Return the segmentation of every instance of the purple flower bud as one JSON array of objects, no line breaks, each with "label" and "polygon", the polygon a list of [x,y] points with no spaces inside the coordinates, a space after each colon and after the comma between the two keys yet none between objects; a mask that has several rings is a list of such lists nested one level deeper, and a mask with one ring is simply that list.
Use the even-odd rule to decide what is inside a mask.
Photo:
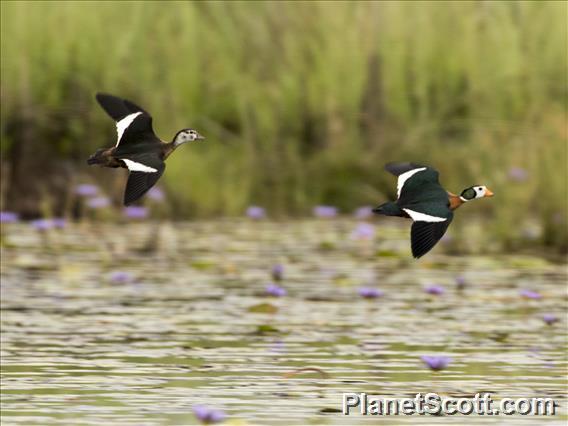
[{"label": "purple flower bud", "polygon": [[265,291],[267,295],[275,297],[281,297],[286,296],[287,292],[286,289],[274,283],[270,283],[265,287]]},{"label": "purple flower bud", "polygon": [[143,219],[147,217],[148,215],[148,209],[142,206],[128,206],[123,209],[123,215],[128,218],[133,219]]},{"label": "purple flower bud", "polygon": [[194,405],[193,408],[193,412],[195,416],[198,420],[204,424],[210,424],[219,423],[223,421],[226,417],[226,415],[223,411],[215,409],[202,405]]},{"label": "purple flower bud", "polygon": [[129,272],[121,271],[115,271],[110,274],[109,279],[112,282],[118,284],[126,284],[131,282],[135,279],[134,278]]},{"label": "purple flower bud", "polygon": [[89,197],[94,196],[98,194],[98,188],[96,185],[88,184],[80,184],[75,187],[75,193],[80,196],[85,197]]},{"label": "purple flower bud", "polygon": [[273,265],[271,272],[272,278],[276,281],[281,281],[283,278],[284,270],[284,266],[281,264],[275,264],[277,265]]},{"label": "purple flower bud", "polygon": [[38,219],[30,222],[31,226],[35,229],[39,231],[45,231],[50,229],[53,228],[53,224],[51,220],[45,219]]},{"label": "purple flower bud", "polygon": [[537,300],[542,298],[542,295],[539,293],[528,289],[524,289],[519,292],[519,295],[523,297],[529,299]]},{"label": "purple flower bud", "polygon": [[0,214],[0,223],[15,223],[19,221],[19,215],[16,213],[8,211],[1,211]]},{"label": "purple flower bud", "polygon": [[383,296],[384,292],[378,289],[371,287],[360,287],[358,291],[359,295],[364,298],[374,299],[375,298],[379,298]]},{"label": "purple flower bud", "polygon": [[426,286],[424,289],[425,292],[432,295],[441,295],[445,293],[445,291],[444,287],[434,284],[433,284]]},{"label": "purple flower bud", "polygon": [[375,227],[368,223],[363,222],[358,224],[351,234],[351,238],[355,239],[364,240],[370,240],[374,238],[375,232]]},{"label": "purple flower bud", "polygon": [[110,206],[110,200],[106,197],[92,197],[94,198],[89,198],[86,202],[87,207],[91,208],[92,209],[98,209],[105,208],[109,206]]},{"label": "purple flower bud", "polygon": [[372,216],[373,212],[372,213],[373,208],[369,206],[364,206],[356,209],[354,213],[355,218],[360,219],[366,219]]},{"label": "purple flower bud", "polygon": [[433,356],[425,355],[421,356],[421,360],[431,369],[435,371],[439,371],[445,369],[449,364],[453,360],[449,357],[445,356]]},{"label": "purple flower bud", "polygon": [[523,182],[527,180],[528,178],[528,173],[525,169],[518,167],[513,167],[509,169],[508,175],[510,179],[511,180],[517,182]]},{"label": "purple flower bud", "polygon": [[165,195],[163,191],[160,187],[153,187],[148,191],[147,196],[150,199],[154,201],[160,202],[164,200],[165,199]]},{"label": "purple flower bud", "polygon": [[556,315],[547,313],[542,316],[542,320],[548,325],[551,325],[559,321],[559,319]]},{"label": "purple flower bud", "polygon": [[247,208],[246,213],[246,214],[249,218],[258,220],[259,219],[263,219],[266,215],[265,209],[261,207],[257,206],[251,206]]},{"label": "purple flower bud", "polygon": [[331,206],[319,205],[314,208],[313,211],[314,216],[321,218],[331,218],[336,217],[338,212],[336,207]]}]

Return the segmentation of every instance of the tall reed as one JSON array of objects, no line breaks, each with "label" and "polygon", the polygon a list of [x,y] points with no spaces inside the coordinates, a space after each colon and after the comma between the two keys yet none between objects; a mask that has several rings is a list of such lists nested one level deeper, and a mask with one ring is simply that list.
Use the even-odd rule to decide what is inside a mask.
[{"label": "tall reed", "polygon": [[[524,222],[537,217],[543,226],[545,243],[566,248],[566,189],[567,4],[563,2],[286,2],[65,2],[2,2],[1,39],[2,165],[38,164],[23,157],[57,165],[70,158],[73,176],[88,173],[83,160],[93,148],[112,143],[114,130],[92,97],[97,90],[115,93],[139,102],[153,113],[156,132],[167,140],[181,127],[193,126],[208,137],[205,144],[182,148],[169,160],[164,180],[179,217],[241,214],[248,203],[266,205],[273,214],[305,214],[316,203],[335,204],[346,211],[359,204],[373,204],[393,195],[393,179],[381,170],[384,162],[399,158],[432,164],[440,170],[444,185],[455,192],[475,183],[487,184],[498,194],[493,202],[471,208],[494,215],[488,229],[510,247],[519,245]],[[20,191],[26,177],[13,172],[6,193],[11,204],[35,190]],[[527,172],[526,181],[509,176],[510,168],[521,168]],[[60,167],[52,167],[50,175],[57,174]]]}]

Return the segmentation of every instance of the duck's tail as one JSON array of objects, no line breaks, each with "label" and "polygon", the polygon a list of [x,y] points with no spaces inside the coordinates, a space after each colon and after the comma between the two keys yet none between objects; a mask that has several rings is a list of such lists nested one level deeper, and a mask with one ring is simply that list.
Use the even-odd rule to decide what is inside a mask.
[{"label": "duck's tail", "polygon": [[392,202],[387,202],[373,209],[373,212],[377,214],[389,216],[404,216],[404,213],[396,203]]},{"label": "duck's tail", "polygon": [[98,149],[97,151],[88,158],[87,163],[89,165],[98,164],[102,164],[104,163],[102,154],[104,151],[104,149]]}]

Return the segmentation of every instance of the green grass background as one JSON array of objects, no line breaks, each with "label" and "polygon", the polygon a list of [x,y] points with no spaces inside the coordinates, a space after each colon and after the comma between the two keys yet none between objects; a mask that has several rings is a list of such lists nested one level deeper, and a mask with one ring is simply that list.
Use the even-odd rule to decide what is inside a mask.
[{"label": "green grass background", "polygon": [[[3,172],[2,196],[4,209],[32,209],[55,193],[50,189],[63,165],[68,174],[56,189],[103,174],[86,168],[85,157],[97,147],[113,144],[114,128],[93,98],[98,90],[132,99],[153,113],[155,131],[166,140],[182,127],[194,127],[207,136],[206,144],[181,147],[169,160],[163,182],[177,218],[241,214],[249,203],[265,206],[272,216],[308,214],[314,204],[327,203],[348,211],[361,204],[376,204],[396,195],[394,179],[381,169],[385,161],[412,160],[438,167],[445,188],[457,192],[473,184],[487,184],[497,195],[492,200],[473,203],[466,208],[491,216],[485,228],[507,247],[515,247],[526,221],[538,219],[544,244],[566,249],[567,179],[567,3],[554,1],[498,2],[465,1],[443,2],[286,2],[1,2],[1,145]],[[40,158],[46,168],[31,166],[24,173],[41,176],[29,190],[19,188],[18,174],[30,157]],[[525,169],[528,179],[518,182],[508,175],[512,167]],[[120,198],[120,185],[102,179],[107,192]]]}]

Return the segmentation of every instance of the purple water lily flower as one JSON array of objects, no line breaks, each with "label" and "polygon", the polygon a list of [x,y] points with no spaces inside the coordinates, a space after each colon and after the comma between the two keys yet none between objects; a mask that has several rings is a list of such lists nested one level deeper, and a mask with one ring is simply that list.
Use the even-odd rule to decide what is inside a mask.
[{"label": "purple water lily flower", "polygon": [[59,218],[53,218],[52,220],[52,224],[54,228],[61,229],[65,228],[67,224],[67,220],[65,218],[61,218],[61,217]]},{"label": "purple water lily flower", "polygon": [[539,229],[531,228],[524,228],[521,232],[522,236],[526,239],[531,240],[535,240],[539,238],[540,234],[538,230]]},{"label": "purple water lily flower", "polygon": [[265,218],[266,214],[265,209],[261,207],[257,206],[251,206],[246,209],[246,214],[249,218],[257,220]]},{"label": "purple water lily flower", "polygon": [[192,409],[195,416],[198,420],[204,424],[210,424],[219,423],[223,421],[226,417],[226,415],[223,411],[216,409],[211,408],[203,405],[195,405]]},{"label": "purple water lily flower", "polygon": [[547,314],[543,314],[542,319],[547,325],[551,325],[559,321],[559,319],[556,315],[548,313]]},{"label": "purple water lily flower", "polygon": [[358,224],[351,234],[351,238],[355,239],[364,240],[372,240],[375,234],[375,229],[374,225],[367,223],[363,222]]},{"label": "purple water lily flower", "polygon": [[97,195],[99,190],[97,186],[96,185],[88,184],[80,184],[75,187],[75,194],[76,194],[83,197],[91,197]]},{"label": "purple water lily flower", "polygon": [[267,295],[275,297],[281,297],[286,296],[287,292],[286,289],[274,283],[270,283],[265,287],[265,291]]},{"label": "purple water lily flower", "polygon": [[272,266],[271,272],[272,278],[276,281],[281,281],[283,278],[284,270],[284,266],[281,264],[276,264]]},{"label": "purple water lily flower", "polygon": [[528,178],[528,171],[520,167],[511,167],[508,172],[508,177],[509,175],[510,180],[517,182],[523,182],[527,180]]},{"label": "purple water lily flower", "polygon": [[559,212],[555,212],[552,216],[552,219],[553,223],[557,224],[561,224],[565,222],[566,219],[565,218],[564,214],[563,214]]},{"label": "purple water lily flower", "polygon": [[104,197],[100,196],[102,197],[97,197],[89,198],[86,202],[87,207],[91,208],[92,209],[98,209],[105,208],[109,206],[110,206],[110,200],[106,197]]},{"label": "purple water lily flower", "polygon": [[424,289],[424,290],[427,294],[436,295],[441,295],[445,293],[445,291],[444,287],[441,286],[436,284],[430,284],[432,285],[427,285]]},{"label": "purple water lily flower", "polygon": [[286,350],[286,346],[284,342],[280,340],[279,340],[275,342],[269,347],[270,352],[277,353],[284,353]]},{"label": "purple water lily flower", "polygon": [[133,219],[143,219],[147,217],[148,215],[148,210],[146,207],[140,206],[128,206],[123,209],[123,215],[128,218]]},{"label": "purple water lily flower", "polygon": [[112,282],[118,284],[126,284],[132,282],[134,279],[133,275],[128,272],[124,271],[115,271],[110,274],[109,279]]},{"label": "purple water lily flower", "polygon": [[53,223],[51,220],[47,219],[38,219],[30,222],[31,226],[35,229],[39,231],[46,231],[52,228],[53,228]]},{"label": "purple water lily flower", "polygon": [[528,289],[524,289],[519,292],[519,295],[523,297],[529,299],[537,300],[542,298],[542,295],[539,293]]},{"label": "purple water lily flower", "polygon": [[456,286],[458,290],[462,290],[465,289],[467,282],[464,276],[460,275],[460,276],[455,277],[455,280]]},{"label": "purple water lily flower", "polygon": [[160,187],[153,187],[148,191],[147,196],[150,199],[154,201],[160,202],[164,200],[165,199],[165,195],[163,191]]},{"label": "purple water lily flower", "polygon": [[8,211],[1,211],[0,214],[0,223],[15,223],[19,221],[19,216],[17,213]]},{"label": "purple water lily flower", "polygon": [[435,371],[439,371],[445,369],[449,364],[452,360],[451,358],[446,356],[441,355],[435,356],[437,355],[425,355],[421,356],[421,360],[431,369]]},{"label": "purple water lily flower", "polygon": [[371,287],[360,287],[358,291],[359,295],[364,298],[374,299],[375,298],[379,298],[383,296],[384,292],[378,289]]},{"label": "purple water lily flower", "polygon": [[323,205],[319,205],[319,206],[314,207],[313,212],[314,216],[321,218],[332,218],[337,216],[338,211],[336,207]]},{"label": "purple water lily flower", "polygon": [[372,213],[373,208],[370,206],[363,206],[358,208],[357,208],[354,213],[355,218],[360,219],[366,219],[372,216],[373,212]]}]

